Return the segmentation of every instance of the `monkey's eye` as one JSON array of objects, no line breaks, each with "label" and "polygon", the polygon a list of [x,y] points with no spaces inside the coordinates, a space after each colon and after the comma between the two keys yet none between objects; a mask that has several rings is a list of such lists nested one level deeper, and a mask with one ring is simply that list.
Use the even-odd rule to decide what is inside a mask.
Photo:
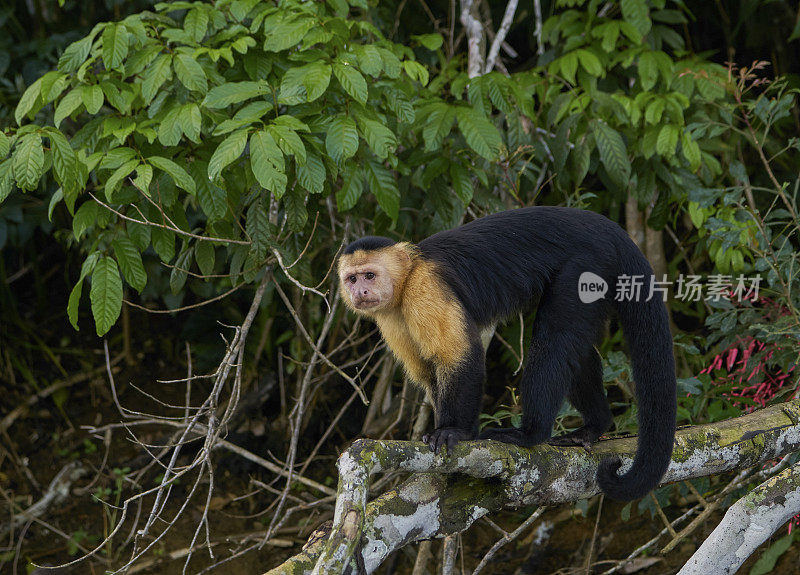
[{"label": "monkey's eye", "polygon": [[375,274],[372,272],[369,272],[365,273],[365,279],[370,280],[374,279],[375,278]]},{"label": "monkey's eye", "polygon": [[348,277],[348,281],[349,281],[352,283],[356,283],[357,279],[357,277],[356,275],[352,275]]}]

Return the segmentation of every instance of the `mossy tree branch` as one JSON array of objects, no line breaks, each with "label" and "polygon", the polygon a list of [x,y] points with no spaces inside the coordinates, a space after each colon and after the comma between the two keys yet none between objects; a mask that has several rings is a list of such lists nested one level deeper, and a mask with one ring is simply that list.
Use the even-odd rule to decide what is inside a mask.
[{"label": "mossy tree branch", "polygon": [[[598,462],[609,455],[618,455],[623,461],[622,472],[631,464],[636,446],[636,437],[598,442],[591,450],[540,445],[530,449],[489,441],[462,442],[448,455],[435,455],[422,442],[358,440],[338,459],[340,477],[333,526],[329,539],[318,541],[268,573],[342,573],[349,567],[357,571],[356,552],[368,573],[373,572],[392,551],[414,542],[464,531],[477,519],[493,511],[527,505],[551,505],[590,497],[599,491],[595,477]],[[664,478],[665,483],[711,475],[739,468],[746,468],[800,449],[800,399],[731,420],[681,429],[677,432],[672,462]],[[414,473],[404,483],[367,504],[369,478],[376,472],[400,469]]]}]

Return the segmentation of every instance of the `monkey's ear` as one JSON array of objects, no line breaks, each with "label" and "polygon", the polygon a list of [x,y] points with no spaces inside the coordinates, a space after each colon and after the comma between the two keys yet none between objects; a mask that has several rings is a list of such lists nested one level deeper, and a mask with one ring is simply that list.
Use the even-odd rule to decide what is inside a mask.
[{"label": "monkey's ear", "polygon": [[400,243],[396,244],[397,252],[403,256],[404,260],[409,261],[413,259],[414,251],[413,245],[405,241]]}]

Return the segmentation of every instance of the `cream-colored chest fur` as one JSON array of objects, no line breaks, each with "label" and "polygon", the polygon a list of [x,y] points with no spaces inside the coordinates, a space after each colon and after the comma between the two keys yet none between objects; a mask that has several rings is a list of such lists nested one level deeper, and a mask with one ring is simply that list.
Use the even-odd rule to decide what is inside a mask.
[{"label": "cream-colored chest fur", "polygon": [[392,310],[377,315],[376,321],[387,344],[402,363],[409,377],[418,384],[430,387],[432,370],[440,373],[449,371],[457,366],[469,350],[469,341],[464,311],[460,303],[441,282],[433,264],[423,260],[417,260],[406,279],[400,304]]}]

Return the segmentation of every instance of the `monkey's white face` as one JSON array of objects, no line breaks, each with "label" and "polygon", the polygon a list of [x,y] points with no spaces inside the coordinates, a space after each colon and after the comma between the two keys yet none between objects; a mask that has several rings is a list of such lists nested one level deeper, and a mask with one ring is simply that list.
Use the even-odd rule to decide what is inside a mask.
[{"label": "monkey's white face", "polygon": [[340,278],[345,291],[353,308],[357,310],[369,312],[377,311],[387,306],[392,300],[394,293],[391,278],[383,266],[373,264],[368,266],[348,267],[343,269]]},{"label": "monkey's white face", "polygon": [[339,262],[339,277],[342,294],[348,305],[357,311],[369,314],[378,312],[395,304],[394,299],[397,287],[396,282],[408,272],[401,271],[398,263],[409,262],[408,257],[402,252],[387,249],[383,250],[367,251],[359,250],[352,254],[343,255]]}]

